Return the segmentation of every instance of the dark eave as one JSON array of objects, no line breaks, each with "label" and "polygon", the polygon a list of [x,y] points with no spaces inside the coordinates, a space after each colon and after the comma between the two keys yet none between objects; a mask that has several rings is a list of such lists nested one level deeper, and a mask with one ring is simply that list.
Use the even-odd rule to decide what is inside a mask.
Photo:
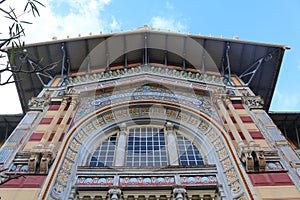
[{"label": "dark eave", "polygon": [[0,146],[1,148],[1,143],[7,139],[13,131],[15,128],[19,123],[23,117],[25,115],[21,114],[15,114],[11,115],[0,115]]},{"label": "dark eave", "polygon": [[269,114],[273,121],[281,131],[286,138],[294,144],[297,149],[300,149],[300,113],[298,112],[270,112]]}]

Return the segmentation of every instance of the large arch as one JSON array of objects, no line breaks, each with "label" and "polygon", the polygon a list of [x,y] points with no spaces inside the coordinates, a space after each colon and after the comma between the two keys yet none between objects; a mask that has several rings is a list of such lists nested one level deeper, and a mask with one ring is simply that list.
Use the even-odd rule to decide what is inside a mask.
[{"label": "large arch", "polygon": [[241,198],[245,197],[251,199],[253,198],[247,184],[241,183],[245,181],[245,174],[236,166],[240,165],[240,161],[235,154],[233,145],[229,137],[224,131],[218,123],[206,114],[197,110],[174,102],[168,103],[152,100],[150,101],[143,101],[133,102],[128,106],[121,103],[110,105],[99,109],[87,115],[75,124],[68,132],[58,153],[58,155],[51,169],[53,176],[47,178],[45,185],[41,193],[41,198],[44,199],[48,196],[58,199],[64,199],[69,197],[72,187],[76,181],[76,176],[77,166],[84,165],[88,157],[82,156],[94,139],[99,139],[99,132],[104,133],[108,130],[117,127],[120,123],[128,122],[128,118],[143,118],[148,117],[151,113],[152,119],[159,119],[171,122],[178,125],[184,129],[189,130],[185,133],[190,137],[193,137],[198,146],[201,146],[208,159],[209,163],[217,164],[217,176],[218,180],[223,183],[223,194],[228,198]]}]

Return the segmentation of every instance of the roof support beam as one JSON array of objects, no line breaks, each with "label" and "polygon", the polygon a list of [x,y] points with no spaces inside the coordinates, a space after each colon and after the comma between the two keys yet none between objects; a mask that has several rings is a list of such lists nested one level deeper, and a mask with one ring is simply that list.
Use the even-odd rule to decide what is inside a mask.
[{"label": "roof support beam", "polygon": [[128,63],[127,50],[126,36],[125,33],[123,37],[124,47],[123,51],[124,57],[124,65],[126,69],[128,67]]},{"label": "roof support beam", "polygon": [[165,39],[164,50],[165,48],[164,53],[164,64],[167,68],[168,64],[168,41],[167,43],[168,39],[168,35],[165,35]]},{"label": "roof support beam", "polygon": [[[32,69],[35,73],[40,81],[44,87],[47,86],[48,83],[54,79],[54,77],[50,74],[49,70],[50,70],[56,67],[57,65],[57,63],[52,64],[49,66],[45,67],[41,67],[41,66],[30,59],[28,59],[28,62]],[[43,79],[41,78],[44,77],[49,79],[49,80],[46,84]]]},{"label": "roof support beam", "polygon": [[183,55],[183,65],[182,63],[183,67],[183,70],[186,70],[186,43],[187,37],[185,37],[184,40],[184,47],[182,55]]},{"label": "roof support beam", "polygon": [[64,81],[64,77],[65,65],[66,56],[65,45],[64,43],[61,43],[62,57],[61,72],[61,77],[62,83]]},{"label": "roof support beam", "polygon": [[[246,86],[250,86],[249,85],[254,77],[256,73],[259,69],[261,67],[262,63],[267,62],[272,59],[273,55],[277,50],[277,48],[270,53],[267,54],[256,61],[248,68],[241,74],[239,76],[240,80],[241,78],[244,82]],[[242,79],[248,77],[249,77],[248,82]]]},{"label": "roof support beam", "polygon": [[231,78],[231,68],[229,56],[230,44],[231,43],[227,42],[226,45],[223,58],[222,61],[222,73],[227,80],[228,84],[231,85],[232,85]]},{"label": "roof support beam", "polygon": [[294,127],[295,129],[296,136],[297,142],[297,148],[300,149],[300,144],[299,135],[298,128],[296,122],[295,123]]},{"label": "roof support beam", "polygon": [[106,39],[105,42],[105,46],[106,60],[106,71],[109,71],[110,59],[109,58],[110,56],[108,48],[108,44],[107,40],[109,39]]},{"label": "roof support beam", "polygon": [[202,48],[203,46],[202,52],[202,56],[201,54],[202,60],[201,59],[202,64],[202,73],[205,73],[205,62],[206,58],[205,55],[206,49],[205,51],[206,43],[206,39],[203,40]]},{"label": "roof support beam", "polygon": [[147,42],[148,42],[147,37],[147,32],[145,32],[144,35],[144,64],[147,65],[148,63],[148,55]]},{"label": "roof support beam", "polygon": [[90,73],[91,71],[90,67],[91,67],[90,51],[89,47],[88,42],[87,40],[86,40],[84,40],[85,49],[86,51],[87,65],[87,72]]}]

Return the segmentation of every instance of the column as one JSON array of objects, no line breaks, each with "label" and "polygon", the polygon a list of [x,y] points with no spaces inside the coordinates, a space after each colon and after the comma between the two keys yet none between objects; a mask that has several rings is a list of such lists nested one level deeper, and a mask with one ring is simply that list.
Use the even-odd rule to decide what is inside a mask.
[{"label": "column", "polygon": [[221,114],[222,114],[232,133],[234,138],[237,142],[239,146],[243,146],[244,145],[243,141],[236,128],[227,111],[221,99],[219,97],[217,100],[218,107],[220,108]]},{"label": "column", "polygon": [[118,139],[117,145],[116,152],[115,166],[124,166],[125,164],[125,154],[126,150],[127,136],[127,128],[125,123],[123,123],[119,125],[120,129],[120,133]]},{"label": "column", "polygon": [[67,100],[68,100],[67,98],[63,98],[63,101],[62,101],[58,111],[57,112],[55,116],[52,120],[49,126],[45,132],[42,139],[41,140],[39,145],[40,147],[44,147],[56,125],[58,120],[59,120],[59,119],[67,104]]},{"label": "column", "polygon": [[179,164],[179,158],[177,146],[176,137],[173,127],[173,124],[169,122],[168,121],[166,125],[167,133],[167,148],[169,157],[169,161],[171,166],[178,166]]},{"label": "column", "polygon": [[61,122],[58,127],[49,147],[53,150],[55,151],[55,147],[56,147],[59,140],[62,135],[63,132],[67,126],[68,120],[69,120],[71,115],[73,111],[76,106],[77,102],[77,97],[73,96],[72,95],[72,99],[68,108],[68,109],[65,114]]},{"label": "column", "polygon": [[249,144],[250,145],[254,144],[256,142],[254,142],[252,137],[246,128],[239,115],[236,111],[230,99],[226,99],[226,103],[235,120],[240,128],[246,140]]}]

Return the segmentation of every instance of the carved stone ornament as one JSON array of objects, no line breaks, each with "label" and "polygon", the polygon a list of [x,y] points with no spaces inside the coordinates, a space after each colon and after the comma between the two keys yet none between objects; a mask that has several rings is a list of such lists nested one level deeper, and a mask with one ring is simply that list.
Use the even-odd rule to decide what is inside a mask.
[{"label": "carved stone ornament", "polygon": [[49,98],[41,97],[32,97],[29,102],[28,105],[30,110],[43,110],[48,104],[49,106],[50,100]]},{"label": "carved stone ornament", "polygon": [[173,189],[174,199],[177,200],[184,200],[185,198],[186,190],[183,188],[175,188]]},{"label": "carved stone ornament", "polygon": [[111,189],[110,188],[108,192],[109,198],[107,199],[112,200],[121,200],[121,190],[118,188],[112,188]]},{"label": "carved stone ornament", "polygon": [[264,103],[263,99],[259,96],[243,96],[242,99],[243,103],[247,105],[250,109],[259,109],[263,108]]}]

